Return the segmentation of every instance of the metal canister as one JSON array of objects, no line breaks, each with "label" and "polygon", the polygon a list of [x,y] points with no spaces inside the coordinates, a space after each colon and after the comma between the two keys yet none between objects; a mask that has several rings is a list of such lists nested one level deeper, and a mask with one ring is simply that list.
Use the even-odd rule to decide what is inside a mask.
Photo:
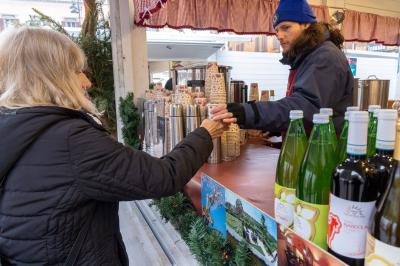
[{"label": "metal canister", "polygon": [[244,85],[241,90],[241,94],[240,101],[242,103],[246,103],[248,100],[248,86],[246,85]]},{"label": "metal canister", "polygon": [[389,92],[390,80],[381,80],[373,75],[368,77],[368,79],[361,81],[360,102],[359,107],[360,105],[361,110],[366,110],[369,105],[378,105],[386,107],[387,105]]},{"label": "metal canister", "polygon": [[151,121],[149,115],[149,105],[150,101],[145,101],[144,104],[144,133],[145,147],[146,149],[150,147],[152,142],[151,138],[152,140],[150,129]]},{"label": "metal canister", "polygon": [[[221,139],[220,137],[218,138],[213,139],[213,149],[208,159],[208,163],[211,164],[216,164],[220,163],[222,158],[221,155]],[[219,104],[207,104],[207,116],[208,118],[212,118],[210,111],[216,106]]]},{"label": "metal canister", "polygon": [[241,101],[241,97],[242,89],[244,86],[244,81],[234,80],[232,80],[228,91],[228,103],[240,103]]},{"label": "metal canister", "polygon": [[183,111],[183,106],[180,104],[171,104],[170,109],[170,119],[169,124],[170,128],[169,137],[170,137],[171,149],[172,149],[183,139],[184,135]]},{"label": "metal canister", "polygon": [[186,124],[185,122],[186,128],[186,135],[193,131],[200,126],[201,115],[200,112],[200,106],[196,104],[190,104],[186,106]]},{"label": "metal canister", "polygon": [[216,138],[212,140],[213,144],[213,149],[208,159],[208,163],[211,164],[217,164],[221,162],[221,138]]},{"label": "metal canister", "polygon": [[159,143],[159,139],[157,133],[157,102],[155,101],[150,101],[148,107],[148,111],[150,123],[149,122],[150,126],[151,144],[152,146]]}]

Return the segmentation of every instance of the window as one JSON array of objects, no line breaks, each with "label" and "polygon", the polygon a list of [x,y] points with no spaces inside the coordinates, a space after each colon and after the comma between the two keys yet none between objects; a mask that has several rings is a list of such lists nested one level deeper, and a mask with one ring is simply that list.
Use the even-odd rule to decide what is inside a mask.
[{"label": "window", "polygon": [[4,29],[11,28],[13,28],[19,24],[19,19],[17,19],[15,15],[2,15],[2,22]]},{"label": "window", "polygon": [[64,27],[77,28],[81,27],[80,22],[79,23],[78,19],[74,18],[64,18],[62,22],[62,26]]}]

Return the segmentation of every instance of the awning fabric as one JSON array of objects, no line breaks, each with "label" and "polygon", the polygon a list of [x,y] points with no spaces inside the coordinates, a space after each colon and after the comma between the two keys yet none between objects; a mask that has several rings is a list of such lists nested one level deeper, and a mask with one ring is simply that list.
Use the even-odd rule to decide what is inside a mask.
[{"label": "awning fabric", "polygon": [[[135,8],[135,24],[139,26],[154,28],[162,28],[167,26],[170,28],[179,29],[186,28],[200,30],[215,30],[219,32],[233,32],[237,34],[262,34],[271,35],[275,34],[272,24],[274,14],[279,2],[276,0],[134,0]],[[359,41],[366,42],[375,41],[387,45],[400,45],[400,18],[389,17],[383,16],[351,10],[345,10],[345,17],[342,28],[342,32],[346,41]],[[330,18],[328,6],[311,6],[314,12],[318,21],[329,22]]]}]

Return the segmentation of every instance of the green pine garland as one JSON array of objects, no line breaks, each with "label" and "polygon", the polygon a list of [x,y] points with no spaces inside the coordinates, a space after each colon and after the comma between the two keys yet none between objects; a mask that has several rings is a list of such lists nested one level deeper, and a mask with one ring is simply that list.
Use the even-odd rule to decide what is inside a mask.
[{"label": "green pine garland", "polygon": [[198,215],[194,210],[192,205],[183,193],[178,193],[173,196],[153,200],[151,205],[155,205],[164,219],[170,222],[178,230],[189,247],[192,253],[202,265],[232,265],[239,266],[254,265],[257,263],[253,259],[247,243],[245,241],[239,242],[224,239],[220,233],[209,228],[207,224],[206,219]]},{"label": "green pine garland", "polygon": [[125,144],[130,146],[138,150],[140,146],[140,141],[138,137],[138,129],[140,121],[140,116],[136,107],[134,103],[134,97],[133,93],[128,93],[127,97],[125,98],[120,97],[120,109],[119,109],[122,122],[123,126],[122,129],[122,133],[123,139]]}]

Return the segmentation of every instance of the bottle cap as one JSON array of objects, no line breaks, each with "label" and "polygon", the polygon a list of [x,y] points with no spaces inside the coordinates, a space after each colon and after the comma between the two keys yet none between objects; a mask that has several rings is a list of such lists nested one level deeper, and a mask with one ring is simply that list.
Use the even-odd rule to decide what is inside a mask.
[{"label": "bottle cap", "polygon": [[354,121],[359,122],[364,122],[368,123],[369,121],[369,119],[368,112],[364,111],[351,111],[349,115],[349,120],[350,122]]},{"label": "bottle cap", "polygon": [[376,109],[381,109],[381,106],[379,105],[369,105],[368,108],[368,112],[372,112],[371,113]]},{"label": "bottle cap", "polygon": [[320,111],[321,114],[325,114],[329,116],[332,116],[333,114],[333,109],[331,108],[321,108]]},{"label": "bottle cap", "polygon": [[298,119],[302,119],[303,117],[303,111],[301,110],[291,110],[290,113],[289,117],[291,120]]},{"label": "bottle cap", "polygon": [[349,114],[349,127],[348,132],[347,147],[346,149],[348,154],[359,155],[367,155],[368,129],[369,113],[365,111],[350,111]]},{"label": "bottle cap", "polygon": [[359,106],[348,106],[346,109],[346,111],[359,111],[360,110]]},{"label": "bottle cap", "polygon": [[398,118],[398,112],[397,110],[389,109],[380,109],[378,115],[378,120],[397,120]]},{"label": "bottle cap", "polygon": [[396,110],[388,109],[381,109],[378,114],[378,124],[376,140],[376,148],[380,150],[393,150],[395,146],[396,130],[396,126],[398,114]]},{"label": "bottle cap", "polygon": [[316,124],[328,124],[329,122],[329,116],[325,114],[314,114],[313,119],[313,123]]},{"label": "bottle cap", "polygon": [[373,112],[373,117],[377,117],[376,118],[378,117],[378,113],[382,110],[380,109],[374,109]]}]

